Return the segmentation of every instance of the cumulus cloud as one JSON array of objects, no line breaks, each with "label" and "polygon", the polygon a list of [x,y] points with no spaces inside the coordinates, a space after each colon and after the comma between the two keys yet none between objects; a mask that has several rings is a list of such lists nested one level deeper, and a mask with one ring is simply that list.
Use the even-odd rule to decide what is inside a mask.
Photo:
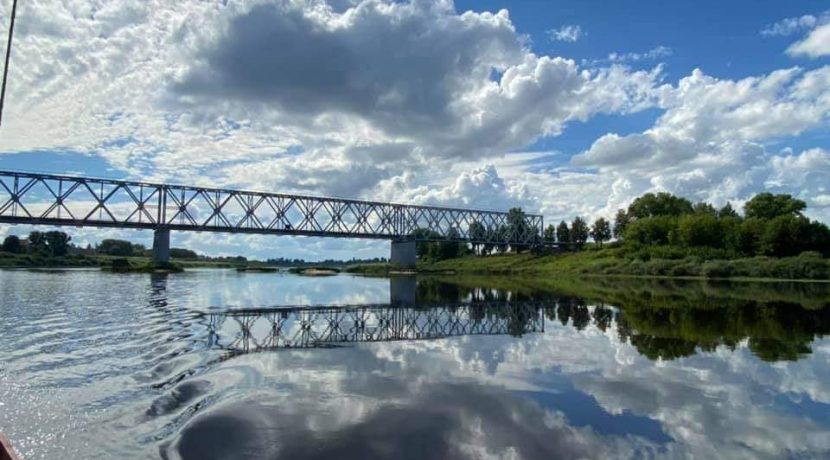
[{"label": "cumulus cloud", "polygon": [[[217,3],[186,1],[150,8],[142,2],[125,0],[103,7],[92,1],[49,8],[35,2],[21,7],[21,28],[15,51],[16,64],[12,68],[7,120],[0,148],[7,152],[61,149],[101,155],[119,169],[144,178],[202,181],[216,180],[215,169],[229,165],[255,170],[255,165],[298,153],[319,152],[351,162],[409,160],[494,157],[526,145],[543,136],[558,135],[569,121],[586,120],[597,113],[637,111],[655,102],[649,91],[662,76],[656,71],[631,72],[621,67],[585,71],[570,59],[533,54],[515,29],[506,11],[457,13],[452,2],[398,2],[370,1],[350,2],[294,1]],[[339,193],[358,194],[361,189],[340,189]],[[312,158],[306,158],[307,169],[314,169]],[[274,179],[269,187],[282,186]]]},{"label": "cumulus cloud", "polygon": [[546,32],[552,41],[556,41],[571,42],[575,42],[586,35],[580,25],[564,25],[557,29],[551,29]]},{"label": "cumulus cloud", "polygon": [[650,187],[717,202],[741,198],[776,183],[807,198],[819,191],[818,181],[807,181],[808,173],[796,177],[797,167],[787,178],[798,182],[781,181],[783,165],[819,164],[824,151],[813,150],[797,155],[777,156],[766,151],[765,142],[825,127],[830,117],[830,66],[806,72],[797,68],[776,71],[762,77],[753,77],[735,81],[715,79],[697,70],[674,86],[666,85],[661,88],[661,105],[665,110],[652,127],[642,132],[622,136],[611,132],[596,140],[590,148],[573,158],[574,165],[595,167],[604,172],[625,172],[630,177],[648,178]]},{"label": "cumulus cloud", "polygon": [[817,27],[810,32],[805,38],[793,44],[787,49],[787,53],[791,56],[798,57],[802,57],[817,58],[830,55],[830,23],[828,23]]},{"label": "cumulus cloud", "polygon": [[[324,6],[310,10],[300,3],[283,2],[256,6],[228,20],[218,35],[207,38],[194,56],[195,62],[171,88],[184,103],[196,103],[201,107],[214,104],[260,108],[258,116],[290,115],[301,124],[320,117],[355,117],[364,122],[374,143],[413,142],[431,157],[486,157],[524,146],[540,136],[558,134],[566,122],[609,110],[622,111],[642,103],[641,76],[657,79],[657,73],[585,72],[569,59],[536,55],[528,51],[504,10],[494,13],[456,13],[450,2],[417,2],[405,3],[361,2],[341,13]],[[618,88],[612,99],[603,99],[605,86]]]}]

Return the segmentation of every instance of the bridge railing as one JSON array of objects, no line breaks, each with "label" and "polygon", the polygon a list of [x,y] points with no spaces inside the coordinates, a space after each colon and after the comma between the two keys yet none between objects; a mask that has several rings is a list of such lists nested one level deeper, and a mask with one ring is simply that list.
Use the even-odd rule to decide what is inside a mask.
[{"label": "bridge railing", "polygon": [[116,227],[146,229],[167,228],[175,230],[365,238],[430,240],[442,241],[451,240],[476,243],[531,245],[540,244],[543,225],[542,216],[529,214],[514,216],[504,212],[399,204],[347,199],[188,186],[10,171],[0,171],[0,223]]}]

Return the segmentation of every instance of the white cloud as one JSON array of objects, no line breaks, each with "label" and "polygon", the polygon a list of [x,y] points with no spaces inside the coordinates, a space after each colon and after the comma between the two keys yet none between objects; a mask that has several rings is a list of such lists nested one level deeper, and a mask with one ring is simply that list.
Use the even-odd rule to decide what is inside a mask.
[{"label": "white cloud", "polygon": [[830,55],[830,23],[828,23],[817,27],[810,32],[804,39],[793,44],[787,49],[787,53],[791,56],[798,57],[802,56],[812,58],[817,58]]},{"label": "white cloud", "polygon": [[557,29],[551,29],[546,32],[552,41],[575,42],[586,35],[587,35],[579,25],[564,25]]},{"label": "white cloud", "polygon": [[824,13],[819,17],[809,14],[797,17],[786,18],[778,22],[767,25],[760,33],[763,36],[788,36],[800,31],[811,29],[820,23],[825,21],[828,17],[828,13]]},{"label": "white cloud", "polygon": [[635,63],[643,61],[652,61],[670,57],[673,53],[672,48],[661,45],[644,52],[631,52],[623,53],[613,52],[608,54],[606,58],[601,59],[587,60],[582,61],[583,65],[593,65],[591,66],[612,64]]},{"label": "white cloud", "polygon": [[[825,128],[830,117],[830,66],[806,72],[796,68],[776,71],[762,77],[754,77],[736,81],[715,79],[697,70],[674,86],[664,85],[661,89],[661,106],[666,110],[652,127],[642,132],[622,136],[610,132],[596,140],[590,148],[573,158],[574,165],[596,167],[600,174],[612,173],[623,174],[630,180],[647,184],[647,188],[666,190],[693,198],[710,200],[721,204],[727,200],[738,200],[777,184],[784,190],[806,197],[821,191],[824,186],[815,177],[827,177],[821,168],[807,173],[803,164],[815,169],[823,161],[824,151],[817,149],[794,155],[777,156],[766,152],[765,142],[798,135],[806,131]],[[630,192],[643,193],[644,189],[640,188]],[[783,171],[792,166],[790,174]]]}]

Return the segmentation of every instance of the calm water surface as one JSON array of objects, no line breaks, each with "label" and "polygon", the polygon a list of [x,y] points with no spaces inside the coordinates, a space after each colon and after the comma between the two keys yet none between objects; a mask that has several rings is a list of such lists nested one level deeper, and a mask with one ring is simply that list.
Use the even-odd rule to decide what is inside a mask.
[{"label": "calm water surface", "polygon": [[760,285],[713,286],[705,284],[578,282],[540,288],[508,280],[466,280],[460,285],[432,280],[376,279],[341,276],[321,278],[211,270],[164,276],[72,271],[0,271],[0,431],[10,437],[25,459],[104,458],[234,459],[511,458],[828,458],[830,454],[830,341],[824,337],[830,332],[830,294],[827,287]]}]

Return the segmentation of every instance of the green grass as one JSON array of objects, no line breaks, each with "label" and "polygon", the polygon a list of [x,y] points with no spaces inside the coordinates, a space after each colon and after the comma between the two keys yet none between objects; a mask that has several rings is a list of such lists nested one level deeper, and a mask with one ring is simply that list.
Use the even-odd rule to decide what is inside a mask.
[{"label": "green grass", "polygon": [[[17,254],[0,251],[0,268],[45,268],[98,267],[112,267],[114,260],[126,260],[130,266],[135,268],[151,266],[151,259],[147,257],[126,257],[103,255],[83,255],[79,254],[54,257],[43,254]],[[235,263],[231,262],[193,259],[178,259],[174,258],[170,260],[175,266],[183,268],[227,268],[250,267],[263,267],[268,265],[263,262],[251,261]]]},{"label": "green grass", "polygon": [[[472,256],[435,262],[419,262],[417,271],[425,273],[510,274],[541,275],[559,276],[590,275],[679,278],[813,280],[830,281],[830,263],[816,254],[806,253],[798,257],[780,258],[760,257],[727,259],[709,259],[699,256],[688,256],[670,259],[633,256],[622,248],[616,247],[550,255],[512,254],[478,257]],[[375,267],[373,271],[378,272],[379,268]]]}]

